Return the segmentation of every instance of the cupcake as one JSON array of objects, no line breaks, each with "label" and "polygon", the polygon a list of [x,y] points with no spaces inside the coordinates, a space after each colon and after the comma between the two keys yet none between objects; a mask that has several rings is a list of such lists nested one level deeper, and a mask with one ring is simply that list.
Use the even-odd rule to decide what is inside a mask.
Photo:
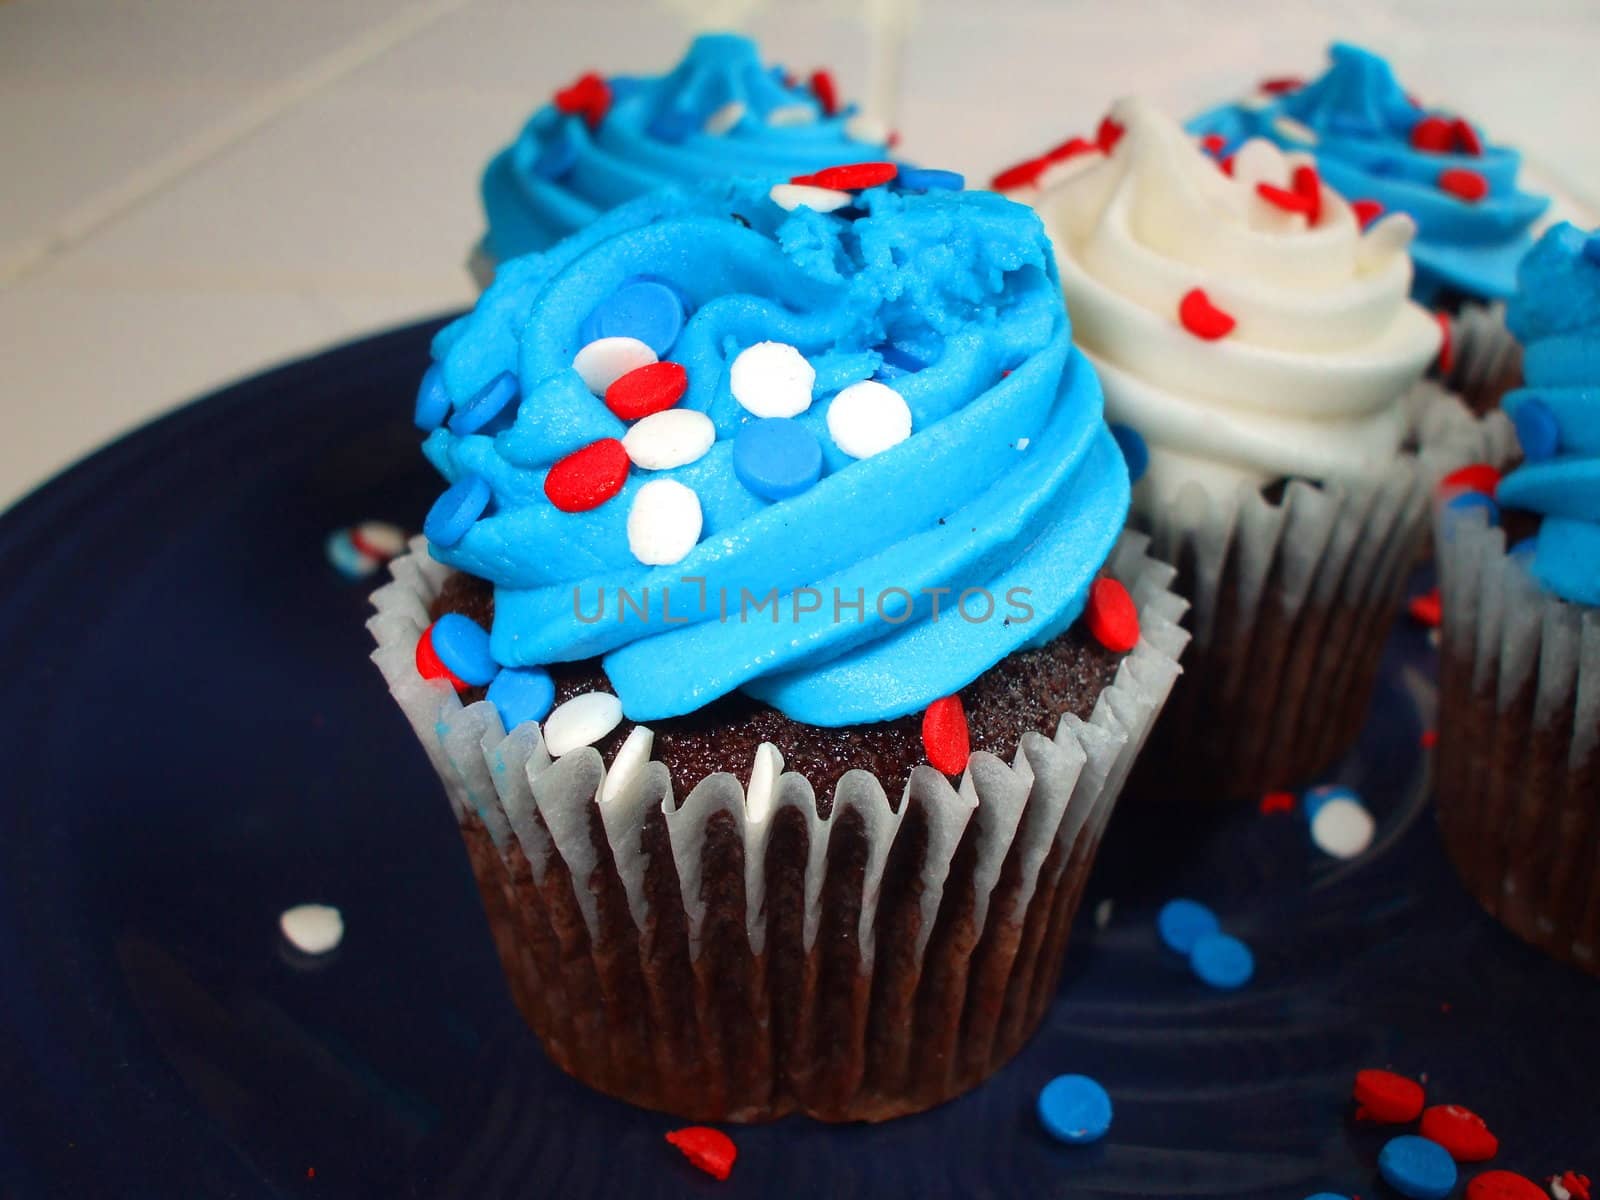
[{"label": "cupcake", "polygon": [[1533,523],[1534,535],[1507,548],[1507,532],[1493,523],[1494,505],[1442,507],[1438,535],[1443,620],[1437,812],[1446,850],[1467,886],[1483,907],[1517,936],[1591,973],[1600,974],[1600,547],[1600,236],[1563,223],[1547,232],[1523,262],[1508,321],[1525,348],[1524,385],[1504,399],[1520,436],[1525,462],[1499,482],[1495,497],[1511,526]]},{"label": "cupcake", "polygon": [[582,76],[534,114],[515,141],[491,160],[480,186],[488,227],[472,265],[482,284],[492,277],[495,263],[549,247],[612,208],[663,185],[692,183],[705,179],[748,177],[774,182],[834,164],[885,159],[888,131],[839,97],[830,73],[821,70],[799,83],[779,67],[764,66],[752,40],[724,32],[697,37],[672,72],[649,78]]},{"label": "cupcake", "polygon": [[1516,287],[1516,266],[1532,243],[1532,225],[1549,206],[1549,198],[1519,190],[1520,152],[1489,142],[1482,129],[1455,113],[1425,107],[1401,88],[1387,61],[1361,48],[1337,42],[1329,50],[1331,65],[1321,77],[1309,83],[1293,79],[1266,80],[1249,98],[1209,110],[1190,121],[1190,130],[1203,137],[1219,156],[1227,156],[1249,138],[1268,138],[1285,149],[1311,153],[1325,182],[1348,200],[1364,225],[1383,213],[1404,212],[1416,222],[1417,232],[1410,250],[1416,267],[1412,294],[1423,304],[1455,311],[1466,301],[1487,302],[1507,299]]},{"label": "cupcake", "polygon": [[[1140,477],[1133,494],[1133,525],[1150,533],[1156,555],[1179,567],[1179,590],[1190,599],[1194,646],[1148,761],[1168,790],[1180,779],[1184,796],[1250,796],[1310,781],[1349,746],[1363,722],[1383,644],[1427,522],[1429,483],[1446,468],[1477,459],[1476,427],[1458,403],[1421,378],[1441,339],[1431,315],[1409,300],[1411,217],[1389,213],[1364,229],[1352,206],[1320,178],[1309,157],[1258,139],[1240,146],[1225,172],[1176,123],[1139,99],[1116,104],[1096,140],[1057,160],[1018,193],[1038,206],[1050,228],[1074,335],[1101,377],[1108,412]],[[1428,431],[1427,463],[1402,450],[1416,430]]]},{"label": "cupcake", "polygon": [[949,173],[825,172],[839,187],[723,182],[655,193],[609,214],[546,253],[506,262],[474,311],[439,333],[418,401],[426,455],[450,484],[423,524],[426,537],[374,597],[375,658],[451,797],[513,996],[554,1063],[599,1091],[696,1120],[762,1120],[798,1110],[826,1120],[879,1120],[930,1107],[980,1082],[1021,1048],[1051,1002],[1072,917],[1112,804],[1178,669],[1183,604],[1141,537],[1122,532],[1130,488],[1092,370],[1073,344],[1043,228],[1030,210],[989,193],[953,191]]}]

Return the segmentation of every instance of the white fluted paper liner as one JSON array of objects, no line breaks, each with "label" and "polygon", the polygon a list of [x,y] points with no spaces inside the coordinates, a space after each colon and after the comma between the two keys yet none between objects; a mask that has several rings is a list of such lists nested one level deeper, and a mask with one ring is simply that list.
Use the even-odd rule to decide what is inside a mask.
[{"label": "white fluted paper liner", "polygon": [[1506,308],[1505,303],[1482,304],[1469,302],[1449,318],[1453,363],[1444,377],[1445,386],[1465,399],[1474,411],[1485,412],[1497,406],[1504,393],[1520,384],[1522,349],[1505,324]]},{"label": "white fluted paper liner", "polygon": [[[1106,570],[1126,585],[1140,613],[1142,635],[1085,721],[1068,714],[1055,730],[1025,733],[1010,764],[989,753],[974,753],[957,787],[927,764],[912,770],[897,808],[890,805],[883,784],[867,770],[850,770],[837,781],[828,817],[819,817],[813,785],[800,774],[782,770],[781,749],[763,745],[751,779],[763,794],[750,796],[729,772],[708,776],[683,797],[675,797],[665,764],[637,760],[625,778],[609,780],[599,752],[586,746],[552,762],[533,721],[505,733],[491,703],[462,704],[449,686],[420,678],[413,660],[429,607],[449,572],[430,559],[422,538],[390,567],[395,579],[373,593],[374,659],[430,757],[465,833],[477,820],[492,840],[510,878],[524,857],[535,887],[545,888],[551,868],[563,867],[591,946],[614,940],[591,881],[608,852],[642,947],[662,914],[652,913],[642,832],[657,812],[664,818],[676,871],[691,965],[701,957],[709,913],[702,882],[712,821],[728,821],[744,848],[745,931],[751,956],[767,952],[767,842],[780,820],[800,820],[808,835],[804,882],[803,951],[817,955],[834,830],[857,821],[866,846],[855,925],[862,979],[870,979],[879,950],[878,903],[886,866],[907,813],[918,811],[926,834],[917,876],[917,920],[908,959],[916,973],[940,924],[950,870],[963,843],[971,843],[972,955],[984,946],[992,899],[1005,876],[1008,920],[1020,927],[1032,918],[1042,938],[1053,914],[1029,915],[1035,895],[1054,892],[1070,866],[1085,871],[1119,791],[1177,675],[1177,660],[1189,637],[1178,625],[1187,604],[1169,589],[1175,571],[1147,554],[1147,539],[1130,531],[1120,539]],[[864,1107],[819,1107],[789,1096],[720,1111],[732,1119],[761,1118],[799,1107],[825,1116],[876,1119],[934,1104],[977,1080],[953,1077],[949,1091],[923,1089],[915,1098],[880,1094]],[[1057,962],[1039,966],[1034,988],[1054,979]],[[907,948],[896,944],[892,971],[906,970]],[[1041,1011],[1023,1019],[1022,1038],[1036,1025]],[[984,1075],[1017,1047],[1008,1044]],[[601,1087],[624,1094],[613,1076]]]},{"label": "white fluted paper liner", "polygon": [[1600,609],[1565,602],[1543,588],[1506,549],[1503,529],[1489,527],[1483,513],[1439,511],[1437,536],[1443,621],[1438,801],[1441,830],[1452,859],[1481,904],[1519,936],[1592,972],[1600,969]]}]

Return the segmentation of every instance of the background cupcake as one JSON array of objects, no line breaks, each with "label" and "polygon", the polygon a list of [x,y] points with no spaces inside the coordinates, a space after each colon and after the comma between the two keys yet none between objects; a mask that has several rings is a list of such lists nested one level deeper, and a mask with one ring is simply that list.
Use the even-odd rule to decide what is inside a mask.
[{"label": "background cupcake", "polygon": [[514,996],[555,1062],[589,1084],[631,1101],[701,1119],[760,1120],[798,1109],[829,1120],[880,1119],[928,1107],[979,1082],[1020,1048],[1050,1003],[1074,910],[1113,800],[1177,671],[1182,605],[1138,537],[1121,534],[1129,486],[1092,371],[1073,346],[1043,230],[1032,212],[991,194],[946,190],[948,174],[878,175],[867,190],[731,184],[657,193],[612,213],[548,253],[506,263],[474,312],[441,332],[418,402],[427,455],[451,484],[424,525],[431,546],[395,563],[395,581],[374,595],[378,662],[452,797]]},{"label": "background cupcake", "polygon": [[1549,231],[1525,260],[1507,318],[1525,347],[1525,386],[1505,397],[1505,408],[1516,424],[1526,462],[1501,481],[1495,496],[1513,524],[1530,514],[1538,522],[1534,536],[1506,550],[1506,531],[1490,526],[1482,507],[1442,510],[1438,539],[1443,607],[1438,812],[1446,847],[1462,878],[1482,905],[1518,936],[1591,972],[1600,973],[1600,577],[1600,236],[1563,223]]}]

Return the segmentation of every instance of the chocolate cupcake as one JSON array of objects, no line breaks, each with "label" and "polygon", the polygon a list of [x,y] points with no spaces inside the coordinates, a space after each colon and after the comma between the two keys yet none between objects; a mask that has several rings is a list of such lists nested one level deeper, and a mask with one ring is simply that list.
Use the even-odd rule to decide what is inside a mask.
[{"label": "chocolate cupcake", "polygon": [[417,405],[427,455],[451,484],[375,602],[376,659],[451,797],[513,996],[554,1062],[602,1092],[694,1119],[764,1120],[799,1110],[827,1120],[880,1120],[932,1106],[978,1083],[1021,1048],[1050,1004],[1075,907],[1115,797],[1177,672],[1183,603],[1166,588],[1173,574],[1122,528],[1130,489],[1091,368],[1073,346],[1045,236],[1036,215],[995,195],[948,190],[948,173],[878,173],[871,188],[725,184],[658,193],[619,209],[545,254],[507,262],[473,313],[441,332]]},{"label": "chocolate cupcake", "polygon": [[[1194,797],[1243,797],[1309,782],[1351,744],[1363,722],[1384,640],[1427,523],[1429,486],[1448,468],[1481,459],[1481,432],[1457,402],[1421,378],[1441,338],[1433,318],[1409,300],[1411,218],[1393,213],[1363,231],[1352,206],[1320,180],[1311,161],[1260,139],[1244,144],[1223,171],[1177,124],[1141,100],[1116,104],[1098,138],[1052,164],[1020,192],[1041,210],[1051,231],[1075,336],[1102,378],[1108,411],[1142,476],[1134,492],[1132,525],[1151,534],[1155,552],[1180,570],[1179,588],[1190,600],[1194,647],[1148,763],[1153,785]],[[1418,456],[1402,448],[1425,433],[1431,444]]]},{"label": "chocolate cupcake", "polygon": [[1501,480],[1495,495],[1510,524],[1536,520],[1534,536],[1506,549],[1506,532],[1490,524],[1493,506],[1441,507],[1438,534],[1443,621],[1437,814],[1447,851],[1473,896],[1512,932],[1556,957],[1600,975],[1600,452],[1600,236],[1563,223],[1548,232],[1524,261],[1507,318],[1524,346],[1524,384],[1503,402],[1519,433],[1526,462]]}]

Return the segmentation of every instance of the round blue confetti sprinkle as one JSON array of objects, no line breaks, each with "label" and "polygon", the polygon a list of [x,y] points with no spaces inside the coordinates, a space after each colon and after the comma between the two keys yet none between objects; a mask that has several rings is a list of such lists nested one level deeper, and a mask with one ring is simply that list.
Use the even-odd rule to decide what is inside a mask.
[{"label": "round blue confetti sprinkle", "polygon": [[1362,799],[1353,789],[1340,785],[1328,784],[1310,789],[1305,793],[1302,804],[1302,815],[1308,823],[1313,822],[1319,810],[1329,801],[1335,799],[1347,799],[1360,805]]},{"label": "round blue confetti sprinkle", "polygon": [[552,137],[543,142],[532,169],[537,176],[551,180],[558,180],[566,176],[576,164],[579,156],[578,139],[571,134],[572,125],[564,123],[556,128]]},{"label": "round blue confetti sprinkle", "polygon": [[901,165],[894,183],[903,190],[948,190],[959,191],[964,189],[966,183],[962,174],[949,170],[929,168],[923,168]]},{"label": "round blue confetti sprinkle", "polygon": [[1041,1122],[1051,1135],[1062,1142],[1075,1145],[1093,1142],[1104,1136],[1111,1126],[1112,1106],[1109,1096],[1100,1084],[1087,1076],[1070,1074],[1053,1078],[1038,1094],[1037,1109]]},{"label": "round blue confetti sprinkle", "polygon": [[341,528],[330,533],[325,542],[325,549],[330,563],[342,575],[350,579],[365,578],[374,572],[376,564],[356,547],[347,528]]},{"label": "round blue confetti sprinkle", "polygon": [[1149,451],[1144,439],[1136,430],[1127,425],[1113,423],[1109,427],[1126,461],[1131,483],[1137,483],[1144,475],[1149,465]]},{"label": "round blue confetti sprinkle", "polygon": [[665,355],[678,337],[684,323],[684,305],[672,288],[653,280],[636,279],[625,283],[592,311],[582,324],[581,335],[584,344],[604,337],[623,336],[635,338],[645,343],[659,356]]},{"label": "round blue confetti sprinkle", "polygon": [[734,440],[732,458],[735,475],[750,492],[767,500],[782,500],[805,491],[819,480],[822,467],[822,450],[817,437],[801,423],[789,418],[766,418],[750,422],[740,429]]},{"label": "round blue confetti sprinkle", "polygon": [[490,635],[473,620],[459,613],[446,613],[433,624],[431,637],[433,648],[441,663],[458,678],[472,686],[482,686],[491,682],[500,669],[490,653]]},{"label": "round blue confetti sprinkle", "polygon": [[1516,406],[1513,422],[1526,459],[1536,461],[1547,459],[1555,455],[1559,447],[1560,427],[1555,415],[1545,403],[1536,398],[1530,398]]},{"label": "round blue confetti sprinkle", "polygon": [[434,363],[426,370],[419,387],[414,408],[414,422],[417,428],[430,432],[442,424],[449,412],[451,401],[443,381],[441,365]]},{"label": "round blue confetti sprinkle", "polygon": [[1213,911],[1204,905],[1192,900],[1180,898],[1167,902],[1158,913],[1157,928],[1162,941],[1171,949],[1188,956],[1199,937],[1219,931],[1220,923]]},{"label": "round blue confetti sprinkle", "polygon": [[1464,492],[1452,498],[1445,507],[1458,515],[1464,515],[1474,509],[1480,509],[1485,512],[1489,525],[1498,526],[1500,516],[1498,506],[1492,498],[1480,492]]},{"label": "round blue confetti sprinkle", "polygon": [[1583,254],[1592,263],[1600,266],[1600,230],[1588,236],[1583,248]]},{"label": "round blue confetti sprinkle", "polygon": [[1418,1136],[1404,1135],[1391,1139],[1380,1151],[1378,1162],[1380,1174],[1391,1187],[1412,1200],[1444,1200],[1454,1188],[1457,1180],[1457,1169],[1448,1152],[1435,1142]]},{"label": "round blue confetti sprinkle", "polygon": [[1215,932],[1202,935],[1195,942],[1189,956],[1190,966],[1197,977],[1210,986],[1219,989],[1233,989],[1243,986],[1253,976],[1254,960],[1250,950],[1240,941],[1226,934]]},{"label": "round blue confetti sprinkle", "polygon": [[472,525],[485,512],[491,497],[491,490],[486,481],[476,475],[469,475],[458,481],[443,493],[433,505],[423,522],[423,531],[428,540],[436,546],[443,548],[453,547],[460,542]]},{"label": "round blue confetti sprinkle", "polygon": [[498,710],[504,728],[508,731],[525,721],[541,721],[552,711],[555,695],[555,686],[550,675],[540,667],[502,668],[488,688],[487,698]]},{"label": "round blue confetti sprinkle", "polygon": [[459,435],[469,435],[482,429],[503,412],[517,397],[519,390],[517,377],[512,372],[502,372],[480,392],[465,404],[458,406],[449,423],[450,430]]}]

